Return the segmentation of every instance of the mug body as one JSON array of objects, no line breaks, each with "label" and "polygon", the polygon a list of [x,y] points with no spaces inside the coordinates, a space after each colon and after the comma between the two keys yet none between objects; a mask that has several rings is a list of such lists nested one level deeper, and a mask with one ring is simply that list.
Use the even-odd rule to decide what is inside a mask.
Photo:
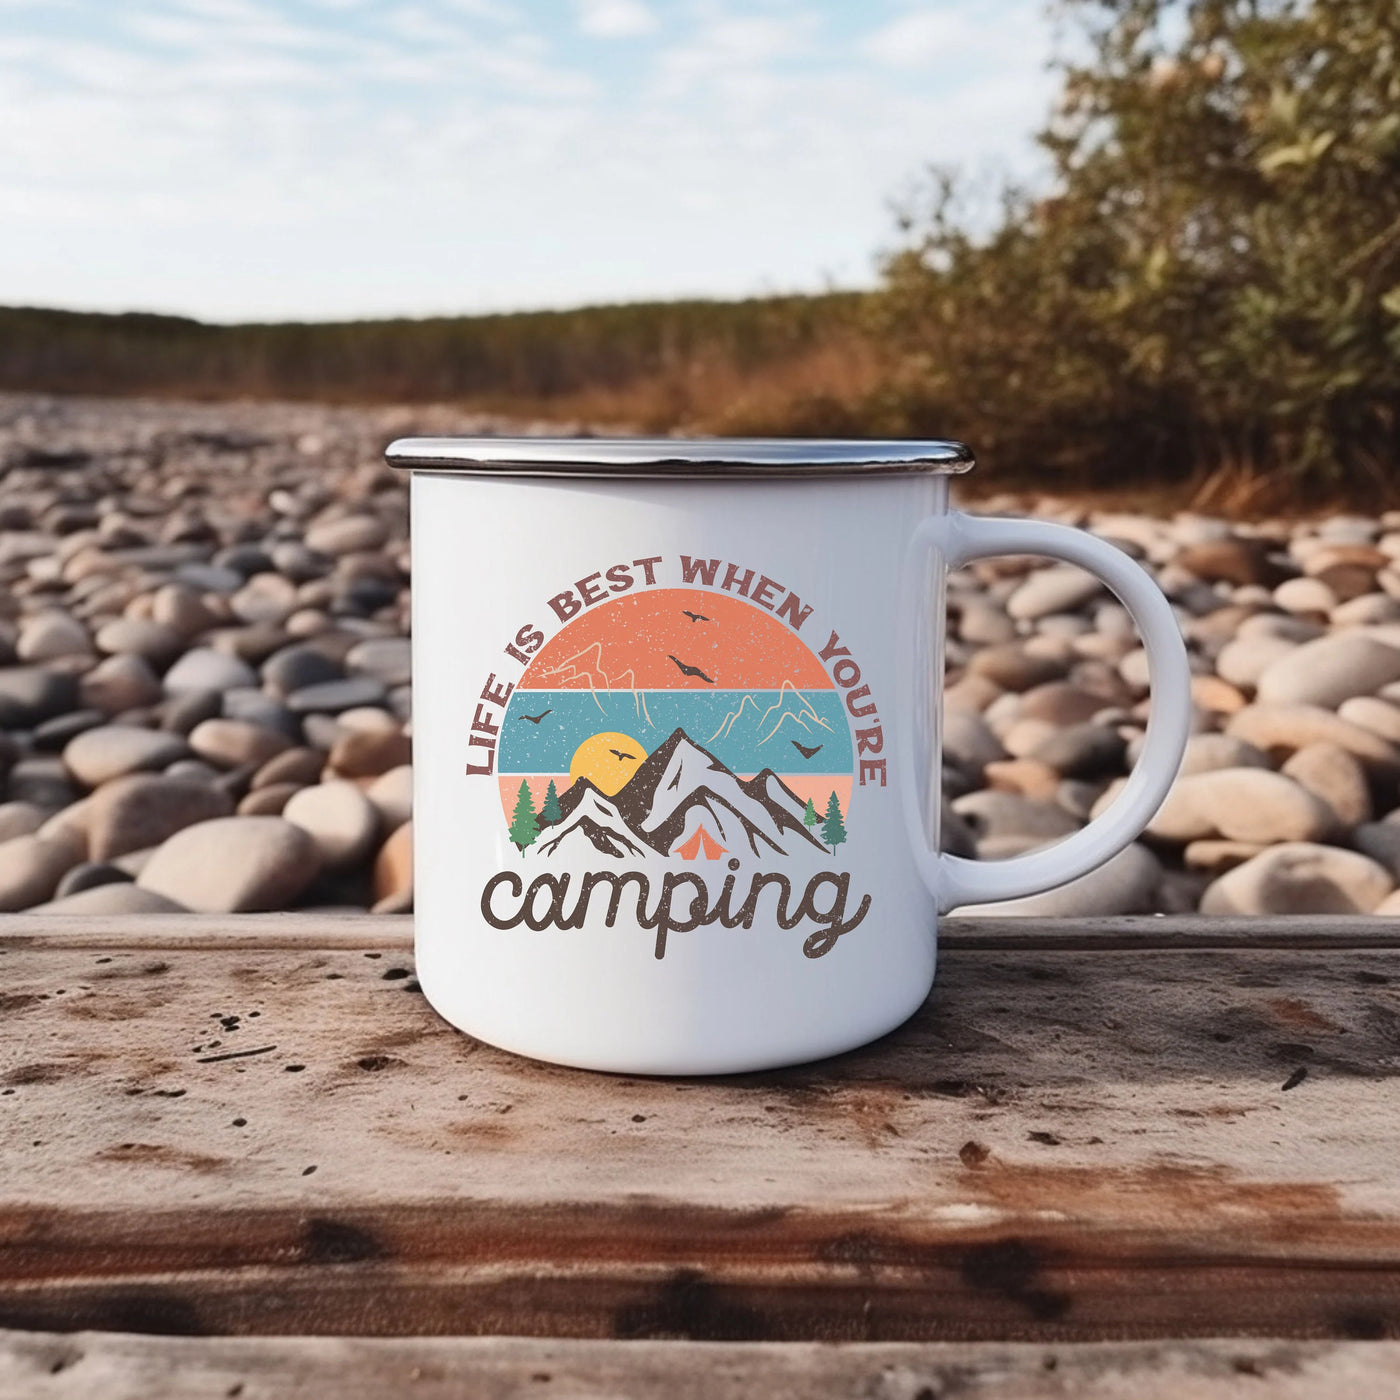
[{"label": "mug body", "polygon": [[[936,474],[716,480],[594,479],[413,473],[416,956],[419,981],[432,1006],[455,1026],[504,1049],[573,1066],[648,1074],[722,1073],[775,1067],[849,1050],[899,1026],[926,998],[935,972],[936,910],[913,851],[937,839],[943,610],[942,569],[909,582],[907,561],[916,528],[947,509],[948,477]],[[908,812],[922,814],[924,830],[911,833]]]}]

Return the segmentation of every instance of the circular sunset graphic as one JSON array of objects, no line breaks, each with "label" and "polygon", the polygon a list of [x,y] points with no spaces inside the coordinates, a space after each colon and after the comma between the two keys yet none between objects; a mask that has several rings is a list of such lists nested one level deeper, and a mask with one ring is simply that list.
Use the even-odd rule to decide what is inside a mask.
[{"label": "circular sunset graphic", "polygon": [[571,620],[531,659],[505,710],[496,767],[509,836],[527,859],[659,856],[684,861],[828,854],[844,841],[855,757],[840,694],[814,653],[775,615],[739,598],[688,588],[656,588],[600,602]]}]

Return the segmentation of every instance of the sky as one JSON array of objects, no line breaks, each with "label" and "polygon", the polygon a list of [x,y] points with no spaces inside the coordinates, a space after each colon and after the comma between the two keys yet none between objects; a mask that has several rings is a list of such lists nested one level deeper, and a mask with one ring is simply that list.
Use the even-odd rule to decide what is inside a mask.
[{"label": "sky", "polygon": [[276,0],[0,0],[0,303],[171,312],[224,321],[450,314],[689,296],[738,296],[870,285],[897,235],[892,211],[930,162],[1033,178],[1040,165],[1030,138],[1049,108],[1051,33],[1039,0]]}]

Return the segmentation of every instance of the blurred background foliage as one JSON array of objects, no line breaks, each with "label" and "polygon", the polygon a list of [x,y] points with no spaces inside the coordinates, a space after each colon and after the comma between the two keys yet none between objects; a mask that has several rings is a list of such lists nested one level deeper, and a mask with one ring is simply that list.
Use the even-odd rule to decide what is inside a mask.
[{"label": "blurred background foliage", "polygon": [[1040,137],[1052,169],[1041,189],[1000,188],[993,220],[955,172],[934,171],[899,216],[899,239],[875,292],[665,303],[475,317],[326,324],[213,326],[179,318],[0,309],[0,388],[68,392],[454,402],[531,418],[717,433],[947,435],[971,441],[986,465],[983,486],[1034,486],[1063,491],[1162,489],[1228,511],[1346,501],[1374,507],[1400,468],[1400,4],[1387,0],[1061,0],[1066,39],[1060,98]]}]

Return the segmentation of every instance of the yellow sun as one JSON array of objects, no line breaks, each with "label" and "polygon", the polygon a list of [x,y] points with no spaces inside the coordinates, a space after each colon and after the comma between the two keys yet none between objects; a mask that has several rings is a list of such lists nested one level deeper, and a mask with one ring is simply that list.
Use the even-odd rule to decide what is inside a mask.
[{"label": "yellow sun", "polygon": [[586,778],[604,794],[610,796],[618,792],[630,779],[640,762],[647,757],[647,751],[626,733],[604,732],[595,735],[581,743],[572,756],[569,772],[570,782]]}]

